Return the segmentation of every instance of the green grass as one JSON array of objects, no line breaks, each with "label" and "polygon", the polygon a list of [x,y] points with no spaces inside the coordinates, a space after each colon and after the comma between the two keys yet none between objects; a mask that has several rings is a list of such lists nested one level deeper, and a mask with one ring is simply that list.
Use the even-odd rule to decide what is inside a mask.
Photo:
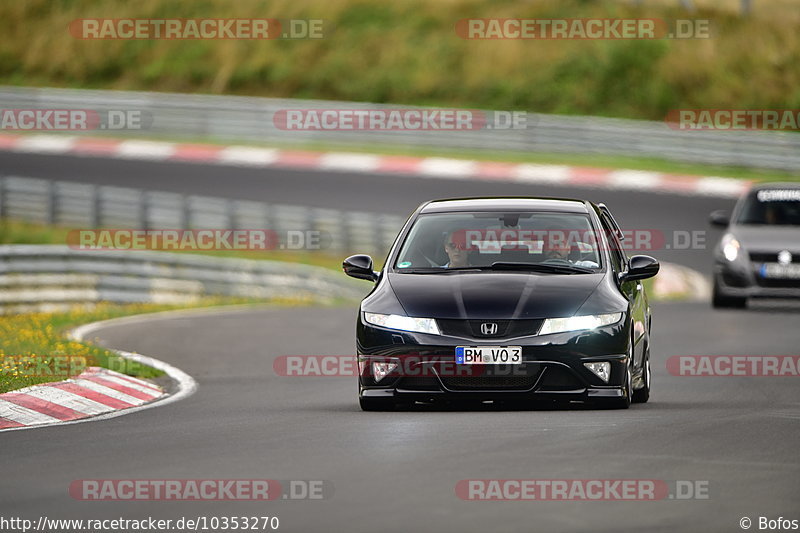
[{"label": "green grass", "polygon": [[[70,311],[50,313],[30,313],[0,316],[0,393],[42,383],[62,380],[80,373],[85,367],[96,366],[107,368],[132,376],[144,378],[155,378],[164,374],[159,370],[118,356],[109,350],[89,343],[66,339],[66,330],[81,324],[136,314],[177,309],[185,306],[150,304],[137,304],[127,305],[101,304],[91,308],[77,306]],[[252,300],[225,298],[208,298],[192,306],[229,305],[233,304],[252,303]],[[285,301],[277,303],[293,303]]]},{"label": "green grass", "polygon": [[[698,10],[688,14],[677,0],[654,2],[567,0],[514,1],[510,0],[405,0],[397,2],[374,2],[367,0],[203,0],[195,2],[148,0],[123,3],[116,0],[28,0],[0,3],[0,83],[10,84],[328,99],[608,116],[662,120],[669,110],[682,108],[749,109],[800,108],[800,9],[786,0],[755,0],[755,15],[741,18],[730,0],[697,2]],[[82,18],[231,18],[237,17],[324,19],[325,39],[293,40],[83,40],[72,37],[66,29],[71,21]],[[662,40],[463,40],[454,33],[455,22],[464,18],[611,18],[710,19],[713,37],[706,39]]]}]

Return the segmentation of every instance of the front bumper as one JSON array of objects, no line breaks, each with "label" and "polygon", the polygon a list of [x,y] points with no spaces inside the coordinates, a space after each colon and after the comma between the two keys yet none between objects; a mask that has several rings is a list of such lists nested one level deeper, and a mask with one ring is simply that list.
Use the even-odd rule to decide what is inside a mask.
[{"label": "front bumper", "polygon": [[[393,398],[399,401],[442,399],[477,399],[590,401],[623,397],[629,363],[630,334],[624,320],[618,324],[587,331],[491,340],[441,336],[388,330],[360,323],[358,334],[359,368],[359,393],[362,397],[379,398]],[[515,365],[459,365],[455,363],[455,346],[481,346],[522,346],[522,363]],[[398,365],[394,371],[378,381],[370,370],[373,362],[392,362]],[[611,370],[608,384],[585,366],[586,362],[609,362]]]},{"label": "front bumper", "polygon": [[791,299],[800,298],[800,279],[766,278],[761,275],[761,265],[750,261],[733,263],[718,259],[714,266],[714,278],[717,291],[719,295],[727,297]]}]

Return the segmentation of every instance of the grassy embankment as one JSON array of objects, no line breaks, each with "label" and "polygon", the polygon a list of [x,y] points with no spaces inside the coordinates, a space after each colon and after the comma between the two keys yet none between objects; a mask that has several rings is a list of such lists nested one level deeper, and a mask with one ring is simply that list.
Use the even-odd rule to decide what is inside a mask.
[{"label": "grassy embankment", "polygon": [[[660,120],[674,108],[800,108],[800,9],[780,0],[756,0],[754,15],[742,18],[726,2],[698,2],[700,9],[688,15],[678,2],[592,2],[581,0],[548,0],[529,2],[486,0],[447,1],[411,0],[389,3],[354,0],[205,1],[186,3],[152,0],[122,4],[114,0],[74,0],[69,2],[31,1],[0,3],[0,82],[8,84],[168,91],[332,99],[596,115]],[[256,17],[324,19],[324,39],[287,40],[82,40],[72,37],[66,27],[77,18],[149,18]],[[711,39],[649,40],[464,40],[457,36],[453,27],[460,18],[610,18],[711,19]]]},{"label": "grassy embankment", "polygon": [[[160,0],[124,4],[111,0],[77,0],[55,3],[45,0],[0,3],[0,28],[7,38],[0,41],[0,82],[5,84],[332,99],[403,104],[515,110],[662,120],[670,109],[753,109],[800,108],[800,11],[784,0],[755,1],[755,13],[747,18],[737,15],[738,2],[701,0],[697,11],[688,15],[676,1],[646,2],[589,2],[581,0],[549,0],[526,2],[487,0],[445,1],[410,0],[383,4],[360,0],[308,0],[240,1],[210,0],[182,4]],[[281,40],[79,40],[66,30],[75,18],[128,18],[258,17],[324,19],[325,39]],[[673,40],[463,40],[453,29],[460,18],[610,18],[710,19],[712,38]],[[655,159],[573,154],[480,153],[430,148],[381,148],[381,152],[622,168],[703,175],[720,175],[760,180],[798,179],[797,175],[781,172],[677,163]],[[336,149],[336,145],[316,145],[320,149]]]}]

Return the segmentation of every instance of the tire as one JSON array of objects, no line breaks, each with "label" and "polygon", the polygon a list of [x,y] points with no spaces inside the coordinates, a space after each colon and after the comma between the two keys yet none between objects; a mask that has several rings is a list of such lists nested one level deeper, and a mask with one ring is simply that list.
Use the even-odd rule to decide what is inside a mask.
[{"label": "tire", "polygon": [[627,409],[630,407],[632,398],[632,377],[630,367],[628,367],[626,371],[626,381],[624,393],[624,397],[616,400],[613,403],[614,408],[619,409]]},{"label": "tire", "polygon": [[719,289],[718,282],[715,280],[713,288],[712,299],[712,308],[732,308],[741,309],[746,307],[747,301],[747,297],[740,297],[726,296],[721,294]]},{"label": "tire", "polygon": [[395,404],[394,399],[361,397],[359,395],[359,405],[363,411],[393,411],[395,408]]},{"label": "tire", "polygon": [[651,373],[649,345],[646,350],[643,372],[643,380],[644,384],[642,388],[633,391],[632,399],[632,403],[645,403],[649,400],[650,394]]}]

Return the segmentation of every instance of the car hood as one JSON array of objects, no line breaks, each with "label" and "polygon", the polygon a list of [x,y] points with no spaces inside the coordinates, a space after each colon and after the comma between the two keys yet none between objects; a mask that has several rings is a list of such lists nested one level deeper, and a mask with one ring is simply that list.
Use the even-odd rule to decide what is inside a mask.
[{"label": "car hood", "polygon": [[573,316],[603,280],[604,273],[567,275],[520,272],[463,272],[444,274],[389,274],[389,284],[408,316],[457,319],[523,319]]},{"label": "car hood", "polygon": [[778,252],[782,250],[788,250],[793,253],[800,252],[800,229],[796,226],[771,226],[749,225],[737,225],[730,228],[730,232],[735,236],[747,251],[768,252]]}]

